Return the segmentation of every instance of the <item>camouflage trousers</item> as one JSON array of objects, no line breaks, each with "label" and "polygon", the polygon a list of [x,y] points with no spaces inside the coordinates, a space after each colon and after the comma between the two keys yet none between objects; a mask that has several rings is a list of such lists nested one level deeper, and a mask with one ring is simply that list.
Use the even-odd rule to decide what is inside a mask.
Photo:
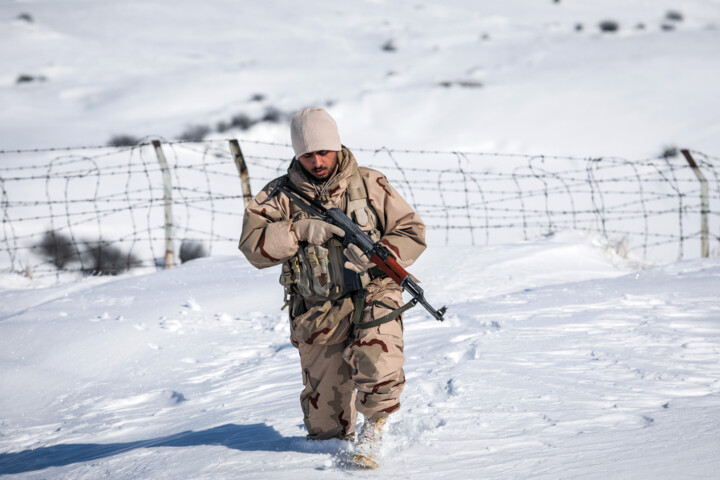
[{"label": "camouflage trousers", "polygon": [[[353,304],[346,305],[347,299],[323,310],[324,314],[309,314],[291,318],[293,344],[299,349],[304,389],[299,396],[309,439],[353,438],[357,413],[370,417],[380,413],[388,414],[400,409],[400,396],[404,386],[403,324],[400,316],[386,323],[370,328],[361,328],[363,323],[371,322],[390,313],[402,304],[402,291],[391,279],[384,278],[374,280],[365,288],[365,304],[359,325],[352,325]],[[333,321],[327,319],[328,314],[342,317]],[[307,328],[308,322],[313,327]]]}]

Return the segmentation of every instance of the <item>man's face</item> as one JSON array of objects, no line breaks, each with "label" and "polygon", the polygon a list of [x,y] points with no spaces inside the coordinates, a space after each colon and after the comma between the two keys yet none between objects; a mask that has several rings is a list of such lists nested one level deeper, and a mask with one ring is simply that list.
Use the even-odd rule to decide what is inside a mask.
[{"label": "man's face", "polygon": [[305,171],[317,180],[326,180],[334,173],[338,160],[336,151],[322,150],[323,151],[309,152],[299,157],[298,159]]}]

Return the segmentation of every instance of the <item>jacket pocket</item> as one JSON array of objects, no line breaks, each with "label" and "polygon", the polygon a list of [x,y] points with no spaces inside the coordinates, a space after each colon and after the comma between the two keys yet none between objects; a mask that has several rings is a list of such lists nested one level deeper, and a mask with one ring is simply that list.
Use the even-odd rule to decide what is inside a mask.
[{"label": "jacket pocket", "polygon": [[[295,315],[297,308],[291,308],[290,319],[292,341],[309,345],[330,345],[344,342],[349,335],[351,324],[351,315],[354,310],[354,306],[351,298],[347,297],[340,300],[320,302],[312,305],[301,314]],[[302,302],[302,299],[295,298],[294,302]]]}]

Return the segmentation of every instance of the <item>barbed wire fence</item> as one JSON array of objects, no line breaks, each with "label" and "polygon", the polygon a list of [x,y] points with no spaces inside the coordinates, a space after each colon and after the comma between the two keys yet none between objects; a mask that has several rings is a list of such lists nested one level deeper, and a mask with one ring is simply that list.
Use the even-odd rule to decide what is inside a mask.
[{"label": "barbed wire fence", "polygon": [[[268,182],[285,172],[291,160],[291,148],[285,144],[251,141],[221,140],[197,142],[162,142],[157,140],[126,147],[93,147],[0,151],[0,207],[2,211],[2,232],[0,238],[0,270],[34,277],[87,274],[114,274],[130,269],[152,269],[166,267],[203,255],[236,254],[245,202]],[[720,237],[720,183],[717,158],[696,151],[639,161],[608,157],[591,158],[357,148],[353,150],[360,164],[382,171],[427,223],[429,244],[483,245],[530,240],[569,229],[592,234],[625,255],[648,261],[664,262],[718,254]]]}]

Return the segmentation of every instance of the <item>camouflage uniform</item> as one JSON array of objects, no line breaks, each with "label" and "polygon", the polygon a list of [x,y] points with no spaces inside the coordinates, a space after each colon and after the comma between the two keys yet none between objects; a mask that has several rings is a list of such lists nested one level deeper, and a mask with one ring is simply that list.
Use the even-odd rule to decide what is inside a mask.
[{"label": "camouflage uniform", "polygon": [[[402,289],[377,269],[371,269],[371,280],[363,290],[331,298],[293,294],[288,300],[291,329],[291,341],[299,350],[304,388],[300,398],[309,439],[350,438],[354,435],[357,411],[368,417],[381,413],[392,413],[400,407],[399,399],[404,385],[403,325],[401,316],[373,328],[360,328],[351,322],[359,294],[364,294],[364,307],[359,322],[364,323],[383,317],[402,305]],[[283,193],[269,198],[274,185],[273,180],[256,196],[246,210],[239,248],[251,263],[260,269],[285,263],[284,272],[290,272],[292,260],[304,249],[291,232],[292,220],[298,218],[298,208]],[[358,167],[367,192],[367,203],[381,243],[388,248],[402,267],[410,266],[425,249],[425,227],[418,216],[381,173],[368,168]],[[288,169],[289,179],[298,189],[324,203],[327,208],[336,207],[344,211],[348,202],[346,193],[353,171],[359,171],[353,154],[344,147],[338,154],[338,174],[328,182],[329,188],[324,199],[318,196],[317,185],[310,181],[296,159]]]}]

